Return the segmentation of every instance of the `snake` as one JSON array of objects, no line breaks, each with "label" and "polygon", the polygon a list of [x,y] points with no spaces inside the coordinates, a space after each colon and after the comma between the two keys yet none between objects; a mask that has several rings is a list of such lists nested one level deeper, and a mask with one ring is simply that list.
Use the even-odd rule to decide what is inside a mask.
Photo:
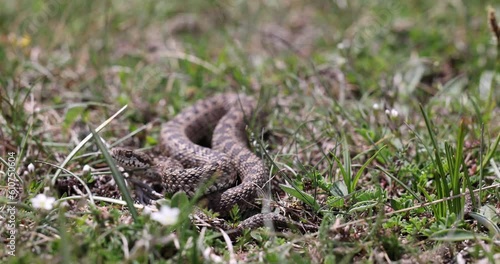
[{"label": "snake", "polygon": [[[263,160],[249,149],[246,128],[249,122],[254,115],[257,104],[254,98],[243,94],[231,93],[224,93],[197,101],[191,106],[186,108],[167,122],[162,124],[160,139],[161,156],[153,156],[137,150],[114,147],[110,152],[117,164],[128,170],[133,171],[134,177],[152,184],[159,184],[164,188],[166,193],[173,194],[177,192],[183,192],[192,198],[201,188],[208,208],[220,214],[221,217],[227,217],[232,208],[238,206],[241,212],[251,208],[257,197],[264,192],[269,173]],[[269,222],[282,226],[289,225],[290,221],[285,217],[276,213],[259,213],[240,222],[236,229],[240,230],[259,227]],[[211,137],[211,148],[199,145],[200,139]]]}]

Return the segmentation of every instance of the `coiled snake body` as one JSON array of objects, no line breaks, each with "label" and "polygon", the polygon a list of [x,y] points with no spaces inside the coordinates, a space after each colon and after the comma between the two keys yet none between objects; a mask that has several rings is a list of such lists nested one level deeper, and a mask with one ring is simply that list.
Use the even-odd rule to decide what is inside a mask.
[{"label": "coiled snake body", "polygon": [[[167,193],[184,192],[191,196],[208,181],[212,180],[214,184],[206,187],[205,192],[208,202],[208,207],[226,217],[231,209],[236,205],[241,209],[247,209],[263,189],[266,182],[268,172],[263,161],[248,149],[245,129],[247,121],[251,118],[257,103],[250,97],[239,94],[220,94],[204,100],[199,101],[187,108],[168,122],[163,125],[161,132],[161,145],[167,157],[157,157],[153,158],[140,152],[121,148],[114,148],[110,152],[119,165],[134,171],[134,176],[149,182],[159,182]],[[258,214],[241,222],[237,229],[251,228],[263,225],[263,221],[272,221],[276,224],[291,222],[279,214]],[[212,149],[195,144],[205,137],[209,136],[213,129]],[[234,187],[238,175],[240,179],[240,183]]]}]

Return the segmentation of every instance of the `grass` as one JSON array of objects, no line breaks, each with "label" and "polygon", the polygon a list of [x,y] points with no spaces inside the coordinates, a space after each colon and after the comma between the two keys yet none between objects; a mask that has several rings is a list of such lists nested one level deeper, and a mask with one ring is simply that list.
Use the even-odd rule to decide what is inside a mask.
[{"label": "grass", "polygon": [[[0,258],[8,263],[75,262],[91,263],[136,262],[247,262],[320,263],[383,262],[440,263],[463,260],[499,262],[498,200],[500,122],[498,65],[500,46],[492,30],[500,6],[484,1],[308,1],[268,1],[246,2],[214,1],[50,1],[4,1],[0,14],[0,163],[1,223],[0,232],[4,246]],[[247,232],[233,242],[224,233],[192,223],[189,216],[195,202],[178,193],[161,202],[181,209],[177,225],[163,226],[149,218],[138,205],[136,210],[126,198],[128,191],[117,188],[121,178],[114,179],[93,131],[111,145],[151,148],[158,144],[160,124],[197,100],[227,91],[242,92],[258,97],[267,116],[262,125],[249,130],[251,148],[268,162],[272,175],[289,180],[275,205],[284,216],[319,227],[319,231],[302,234],[297,230],[276,233],[264,228]],[[31,199],[40,193],[58,199],[52,210],[34,208]],[[246,217],[237,210],[233,210],[231,225]],[[111,119],[126,104],[127,109]]]}]

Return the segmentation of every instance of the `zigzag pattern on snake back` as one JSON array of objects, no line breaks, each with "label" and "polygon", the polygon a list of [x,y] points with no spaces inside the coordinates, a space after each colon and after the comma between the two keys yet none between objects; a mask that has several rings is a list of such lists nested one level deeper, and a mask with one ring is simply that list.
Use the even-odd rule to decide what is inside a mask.
[{"label": "zigzag pattern on snake back", "polygon": [[[115,148],[111,150],[111,154],[118,164],[134,172],[134,176],[146,180],[150,183],[160,183],[169,194],[182,191],[191,196],[205,183],[211,179],[215,182],[206,188],[205,194],[209,194],[208,203],[209,208],[225,216],[234,205],[238,205],[240,209],[245,209],[254,201],[266,182],[267,170],[263,161],[248,149],[245,128],[247,119],[252,116],[256,103],[251,97],[239,94],[221,94],[198,102],[187,108],[168,122],[163,125],[161,132],[161,147],[167,157],[152,157],[140,152],[122,148]],[[205,137],[210,136],[213,129],[212,149],[194,144]],[[234,186],[237,174],[241,183]]]}]

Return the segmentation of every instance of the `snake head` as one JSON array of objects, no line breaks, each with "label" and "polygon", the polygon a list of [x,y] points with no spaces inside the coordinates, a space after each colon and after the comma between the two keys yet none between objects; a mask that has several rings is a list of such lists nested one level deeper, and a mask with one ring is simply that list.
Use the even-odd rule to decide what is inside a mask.
[{"label": "snake head", "polygon": [[111,157],[117,162],[117,164],[123,167],[128,170],[146,169],[153,166],[153,159],[147,154],[143,152],[126,148],[121,148],[117,147],[110,150]]}]

